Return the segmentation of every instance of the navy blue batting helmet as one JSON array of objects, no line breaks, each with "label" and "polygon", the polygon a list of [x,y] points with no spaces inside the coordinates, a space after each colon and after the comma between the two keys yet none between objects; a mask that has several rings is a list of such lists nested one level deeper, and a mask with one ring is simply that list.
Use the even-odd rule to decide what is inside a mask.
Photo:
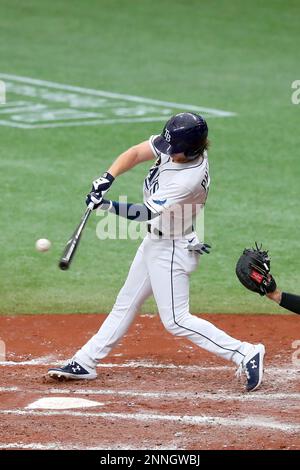
[{"label": "navy blue batting helmet", "polygon": [[183,152],[188,159],[192,159],[203,153],[205,147],[208,134],[208,127],[204,118],[198,114],[192,113],[179,113],[170,118],[165,125],[161,135],[156,137],[153,142],[156,149],[160,152],[169,155]]}]

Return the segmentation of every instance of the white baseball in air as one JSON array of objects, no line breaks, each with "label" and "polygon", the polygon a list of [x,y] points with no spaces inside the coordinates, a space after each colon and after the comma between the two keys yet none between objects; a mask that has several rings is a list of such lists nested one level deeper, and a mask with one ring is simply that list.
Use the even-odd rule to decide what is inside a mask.
[{"label": "white baseball in air", "polygon": [[37,239],[35,246],[37,251],[42,252],[48,251],[49,250],[51,246],[51,242],[47,239],[39,239],[38,241]]}]

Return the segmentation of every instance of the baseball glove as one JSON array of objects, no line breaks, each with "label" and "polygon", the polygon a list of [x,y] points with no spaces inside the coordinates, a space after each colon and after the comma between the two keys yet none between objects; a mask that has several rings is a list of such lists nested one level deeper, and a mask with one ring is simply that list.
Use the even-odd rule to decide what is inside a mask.
[{"label": "baseball glove", "polygon": [[236,266],[236,274],[240,282],[248,289],[254,292],[258,293],[262,296],[275,291],[277,286],[273,277],[270,273],[270,259],[267,251],[262,250],[262,246],[258,247],[257,243],[255,243],[255,248],[249,249],[245,249],[239,259]]}]

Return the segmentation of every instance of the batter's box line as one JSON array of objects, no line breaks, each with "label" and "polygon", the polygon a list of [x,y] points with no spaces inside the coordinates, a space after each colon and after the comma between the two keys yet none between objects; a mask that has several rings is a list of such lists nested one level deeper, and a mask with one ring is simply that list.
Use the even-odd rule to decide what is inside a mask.
[{"label": "batter's box line", "polygon": [[[233,372],[237,369],[233,366],[206,366],[192,365],[155,363],[143,361],[131,361],[124,363],[102,363],[98,364],[97,368],[123,368],[136,369],[140,368],[151,369],[155,369],[178,370],[190,372]],[[66,360],[57,360],[50,356],[42,356],[34,359],[22,361],[8,361],[0,362],[0,367],[28,366],[33,367],[43,366],[47,367],[54,366],[62,366],[66,364]],[[283,374],[294,376],[299,376],[300,372],[299,369],[288,366],[278,367],[270,366],[265,368],[265,372]]]},{"label": "batter's box line", "polygon": [[138,413],[106,412],[92,412],[70,411],[45,411],[1,409],[0,415],[7,416],[26,416],[39,417],[64,416],[77,418],[97,418],[107,420],[120,420],[144,422],[167,422],[179,425],[230,427],[260,429],[267,429],[296,434],[300,432],[300,425],[295,423],[285,422],[281,422],[268,417],[264,418],[260,415],[256,415],[236,418],[229,418],[217,416],[193,415],[165,415],[157,413],[153,414],[145,412]]},{"label": "batter's box line", "polygon": [[[14,386],[12,387],[0,387],[0,392],[5,393],[15,393],[43,395],[65,395],[110,396],[122,398],[125,397],[160,400],[163,399],[168,399],[172,400],[177,399],[186,400],[184,399],[215,401],[232,401],[236,400],[245,402],[252,401],[265,401],[272,406],[276,406],[279,404],[271,403],[281,400],[300,400],[300,393],[294,392],[289,393],[275,392],[256,392],[255,394],[243,393],[230,393],[222,391],[207,392],[191,391],[176,391],[172,392],[160,391],[119,390],[115,389],[76,389],[58,388],[54,387],[43,391],[35,389]],[[290,405],[295,405],[294,401]]]},{"label": "batter's box line", "polygon": [[[79,445],[78,442],[73,444],[60,442],[36,443],[13,442],[7,443],[0,443],[0,450],[18,449],[27,450],[75,450],[73,449],[80,450],[133,450],[162,450],[161,446],[154,446],[149,442],[148,446],[143,445],[131,446],[126,443],[126,444],[121,443],[117,444],[115,443],[108,446],[104,444],[102,446],[100,443],[96,446],[87,446]],[[163,450],[177,450],[179,446],[173,445],[164,445]]]}]

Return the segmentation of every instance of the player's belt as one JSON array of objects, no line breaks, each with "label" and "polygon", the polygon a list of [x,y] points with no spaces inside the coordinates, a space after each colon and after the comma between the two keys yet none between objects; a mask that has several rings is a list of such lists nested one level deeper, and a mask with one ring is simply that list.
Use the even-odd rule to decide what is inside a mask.
[{"label": "player's belt", "polygon": [[156,228],[152,228],[151,224],[147,224],[147,229],[148,233],[151,233],[157,236],[162,237],[163,235],[163,233],[159,230]]},{"label": "player's belt", "polygon": [[[151,225],[152,224],[147,224],[147,229],[148,233],[153,234],[159,237],[163,237],[163,233],[161,231],[154,227],[153,229]],[[193,233],[194,231],[194,227],[192,224],[192,228],[190,232],[189,233]],[[188,233],[184,233],[186,234],[184,235],[188,235]]]}]

